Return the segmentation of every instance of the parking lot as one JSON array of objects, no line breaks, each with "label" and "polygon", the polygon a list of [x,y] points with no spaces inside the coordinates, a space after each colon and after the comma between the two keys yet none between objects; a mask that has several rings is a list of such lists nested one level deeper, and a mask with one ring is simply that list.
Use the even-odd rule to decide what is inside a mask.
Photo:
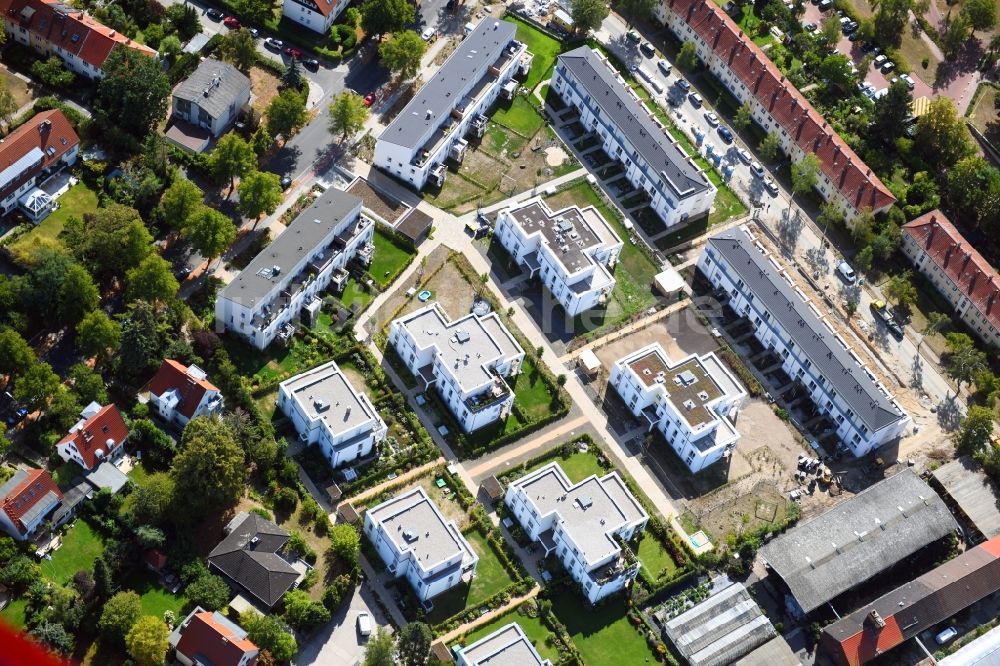
[{"label": "parking lot", "polygon": [[340,664],[346,666],[353,666],[362,663],[366,641],[357,630],[358,613],[365,612],[370,614],[375,625],[387,627],[388,623],[376,601],[374,595],[366,582],[354,589],[351,599],[345,600],[341,607],[334,615],[332,622],[323,627],[309,642],[302,645],[300,651],[292,661],[293,666]]}]

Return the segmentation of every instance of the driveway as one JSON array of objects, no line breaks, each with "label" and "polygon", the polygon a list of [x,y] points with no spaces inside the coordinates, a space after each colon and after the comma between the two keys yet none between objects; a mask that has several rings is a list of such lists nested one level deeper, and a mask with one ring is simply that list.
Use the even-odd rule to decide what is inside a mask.
[{"label": "driveway", "polygon": [[376,625],[384,626],[388,625],[367,583],[355,588],[352,598],[344,603],[334,616],[331,622],[324,627],[308,642],[301,646],[300,651],[291,663],[295,666],[304,666],[310,664],[323,665],[356,666],[362,662],[365,644],[356,627],[358,612],[366,611],[371,615]]}]

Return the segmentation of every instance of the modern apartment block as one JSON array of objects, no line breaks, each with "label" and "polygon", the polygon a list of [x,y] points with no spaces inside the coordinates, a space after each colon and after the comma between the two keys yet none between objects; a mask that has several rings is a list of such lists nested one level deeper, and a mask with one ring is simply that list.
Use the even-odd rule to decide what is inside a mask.
[{"label": "modern apartment block", "polygon": [[911,419],[819,309],[792,280],[788,273],[751,233],[746,227],[737,227],[710,238],[698,261],[699,269],[733,311],[750,321],[757,341],[780,357],[783,371],[803,386],[820,414],[828,416],[835,427],[836,434],[852,454],[859,457],[902,435],[911,423]]},{"label": "modern apartment block", "polygon": [[243,337],[256,348],[264,349],[276,338],[286,342],[294,332],[294,324],[303,309],[315,314],[321,306],[320,294],[331,284],[347,280],[346,264],[356,257],[365,264],[370,263],[373,253],[374,222],[361,216],[362,200],[332,187],[314,201],[216,297],[216,328],[218,332],[231,331]]},{"label": "modern apartment block", "polygon": [[446,520],[437,507],[430,499],[422,487],[419,486],[367,510],[364,519],[364,531],[393,576],[405,578],[410,584],[419,600],[426,603],[432,598],[470,578],[475,572],[479,558],[453,521]]},{"label": "modern apartment block", "polygon": [[529,537],[543,547],[546,557],[554,551],[592,604],[624,588],[628,582],[636,578],[641,566],[627,543],[645,528],[649,517],[615,471],[601,477],[593,475],[576,484],[572,484],[557,462],[553,462],[511,483],[506,490],[505,502]]},{"label": "modern apartment block", "polygon": [[626,356],[616,362],[610,373],[609,385],[615,388],[635,416],[643,416],[649,422],[649,430],[658,429],[691,471],[696,473],[719,460],[734,448],[741,437],[735,426],[735,416],[748,393],[734,375],[713,353],[689,356],[674,363],[658,343],[653,343]]},{"label": "modern apartment block", "polygon": [[333,468],[370,455],[376,443],[384,439],[388,430],[386,425],[367,396],[351,384],[333,360],[282,382],[279,386],[278,408],[290,419],[299,435],[300,440],[310,445],[317,445]]},{"label": "modern apartment block", "polygon": [[512,622],[465,647],[454,650],[457,666],[552,666],[551,661],[541,657],[519,624]]},{"label": "modern apartment block", "polygon": [[283,16],[320,34],[327,34],[337,16],[350,4],[350,0],[283,0],[282,11]]},{"label": "modern apartment block", "polygon": [[470,432],[507,417],[514,402],[514,393],[505,379],[518,374],[525,352],[494,312],[485,316],[470,314],[452,322],[438,303],[433,303],[393,321],[390,326],[389,342],[412,374],[423,382],[425,389],[435,387],[465,431]]},{"label": "modern apartment block", "polygon": [[604,152],[623,165],[628,182],[649,194],[651,206],[668,229],[709,212],[718,191],[705,174],[683,150],[604,56],[594,49],[583,46],[559,56],[551,80],[551,87],[565,103],[580,111],[580,123],[589,131],[598,134]]},{"label": "modern apartment block", "polygon": [[866,208],[876,213],[887,210],[896,200],[889,190],[785,76],[776,67],[761,48],[712,0],[660,0],[655,12],[658,20],[666,24],[678,39],[695,45],[699,59],[741,103],[748,102],[752,109],[751,118],[766,132],[773,132],[779,137],[783,151],[794,162],[812,153],[819,159],[821,168],[815,189],[824,200],[840,209],[849,221]]},{"label": "modern apartment block", "polygon": [[531,55],[524,44],[515,40],[516,26],[512,23],[489,17],[481,21],[377,139],[374,155],[374,165],[421,190],[429,182],[438,186],[443,184],[446,171],[445,160],[462,161],[467,144],[465,137],[470,134],[480,138],[486,127],[487,119],[485,114],[500,95],[511,98],[518,88],[514,76],[526,74],[530,67]]},{"label": "modern apartment block", "polygon": [[500,211],[496,220],[494,236],[518,264],[528,270],[531,277],[538,277],[569,316],[575,316],[604,302],[615,286],[613,269],[617,262],[623,245],[621,240],[593,205],[583,208],[572,206],[553,212],[539,196],[516,206]]},{"label": "modern apartment block", "polygon": [[957,315],[986,344],[1000,346],[1000,276],[984,257],[969,243],[940,210],[934,210],[902,226],[902,251],[918,270],[926,276],[955,309]]}]

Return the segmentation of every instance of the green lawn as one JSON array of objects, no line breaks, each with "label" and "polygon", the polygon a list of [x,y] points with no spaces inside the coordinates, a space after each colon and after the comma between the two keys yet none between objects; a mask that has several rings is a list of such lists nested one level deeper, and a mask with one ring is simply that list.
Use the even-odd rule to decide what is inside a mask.
[{"label": "green lawn", "polygon": [[477,530],[464,534],[474,550],[480,558],[476,570],[476,575],[470,584],[462,584],[433,599],[434,608],[427,618],[431,624],[437,624],[469,608],[479,605],[514,582],[485,538]]},{"label": "green lawn", "polygon": [[52,553],[52,560],[43,559],[40,564],[44,576],[54,582],[61,585],[68,583],[76,572],[82,569],[92,571],[94,560],[103,553],[104,545],[102,537],[94,531],[86,521],[79,519],[63,538],[61,547]]},{"label": "green lawn", "polygon": [[350,278],[343,292],[339,297],[340,301],[349,308],[356,302],[363,311],[374,298],[374,294],[370,291],[363,288],[354,278]]},{"label": "green lawn", "polygon": [[504,18],[517,26],[516,39],[526,44],[529,52],[533,54],[533,61],[524,85],[532,90],[538,83],[547,78],[554,65],[556,58],[562,50],[562,46],[559,41],[542,32],[525,22],[510,16]]},{"label": "green lawn", "polygon": [[14,256],[22,256],[30,251],[34,245],[51,241],[55,241],[63,229],[68,218],[72,216],[81,218],[86,214],[96,211],[98,207],[98,198],[96,193],[88,188],[83,182],[79,182],[66,192],[57,200],[59,208],[39,223],[37,227],[9,247]]},{"label": "green lawn", "polygon": [[517,376],[513,389],[515,393],[515,403],[527,417],[533,420],[538,420],[543,418],[551,411],[552,403],[555,398],[550,392],[533,360],[526,356],[521,365],[521,371]]},{"label": "green lawn", "polygon": [[14,628],[20,630],[25,628],[26,620],[25,613],[28,601],[24,598],[19,598],[9,602],[9,603],[0,613],[0,617],[6,622]]},{"label": "green lawn", "polygon": [[656,537],[651,534],[646,534],[639,544],[637,555],[650,577],[655,580],[672,577],[679,568],[673,558]]},{"label": "green lawn", "polygon": [[609,472],[598,464],[597,458],[591,450],[586,452],[578,451],[566,458],[558,458],[557,461],[572,483],[577,483],[592,475],[602,476]]},{"label": "green lawn", "polygon": [[532,138],[545,122],[541,114],[525,97],[519,95],[514,97],[509,106],[505,107],[502,102],[492,116],[492,120],[510,129],[526,138]]},{"label": "green lawn", "polygon": [[529,638],[543,659],[548,659],[554,664],[559,662],[559,651],[547,642],[553,637],[552,632],[536,617],[534,618],[515,612],[503,616],[476,629],[465,637],[458,643],[453,643],[452,646],[457,645],[467,646],[508,624],[515,621]]},{"label": "green lawn", "polygon": [[181,611],[189,601],[181,595],[174,595],[161,586],[151,573],[145,570],[136,569],[123,582],[120,588],[133,590],[139,594],[141,599],[143,614],[162,618],[165,611],[171,610],[179,620],[182,616]]},{"label": "green lawn", "polygon": [[632,664],[655,663],[659,661],[647,645],[646,641],[630,623],[626,614],[625,598],[621,595],[606,600],[598,608],[588,608],[582,596],[576,593],[565,593],[553,599],[553,611],[564,625],[588,666],[610,666],[616,664]]},{"label": "green lawn", "polygon": [[417,252],[406,249],[395,243],[385,234],[376,228],[373,243],[375,247],[375,251],[372,263],[367,271],[382,288],[386,287],[406,268]]}]

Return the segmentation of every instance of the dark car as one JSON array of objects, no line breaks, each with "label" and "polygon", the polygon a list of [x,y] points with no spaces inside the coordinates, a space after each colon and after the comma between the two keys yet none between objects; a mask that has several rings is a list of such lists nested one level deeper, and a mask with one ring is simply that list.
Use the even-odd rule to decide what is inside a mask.
[{"label": "dark car", "polygon": [[26,417],[29,411],[25,408],[20,408],[6,418],[6,424],[10,427],[15,425]]},{"label": "dark car", "polygon": [[175,273],[178,279],[184,280],[192,273],[192,269],[188,266],[184,266],[179,269]]},{"label": "dark car", "polygon": [[687,93],[690,89],[690,84],[686,80],[682,79],[678,79],[675,83],[675,85]]},{"label": "dark car", "polygon": [[655,50],[653,46],[648,42],[642,42],[639,47],[641,52],[646,56],[652,58],[655,54]]},{"label": "dark car", "polygon": [[207,10],[206,15],[208,18],[214,21],[221,21],[225,16],[223,12],[217,9],[212,8],[212,9]]},{"label": "dark car", "polygon": [[717,128],[717,132],[722,139],[727,143],[731,143],[733,140],[733,135],[729,128],[723,125],[721,125]]},{"label": "dark car", "polygon": [[270,37],[264,39],[264,47],[276,52],[280,52],[284,48],[284,43],[280,40]]},{"label": "dark car", "polygon": [[292,178],[288,175],[282,175],[280,182],[283,189],[288,189],[292,183]]},{"label": "dark car", "polygon": [[318,60],[313,58],[309,58],[311,59],[306,59],[302,61],[303,66],[311,70],[316,70],[319,68],[320,64]]}]

